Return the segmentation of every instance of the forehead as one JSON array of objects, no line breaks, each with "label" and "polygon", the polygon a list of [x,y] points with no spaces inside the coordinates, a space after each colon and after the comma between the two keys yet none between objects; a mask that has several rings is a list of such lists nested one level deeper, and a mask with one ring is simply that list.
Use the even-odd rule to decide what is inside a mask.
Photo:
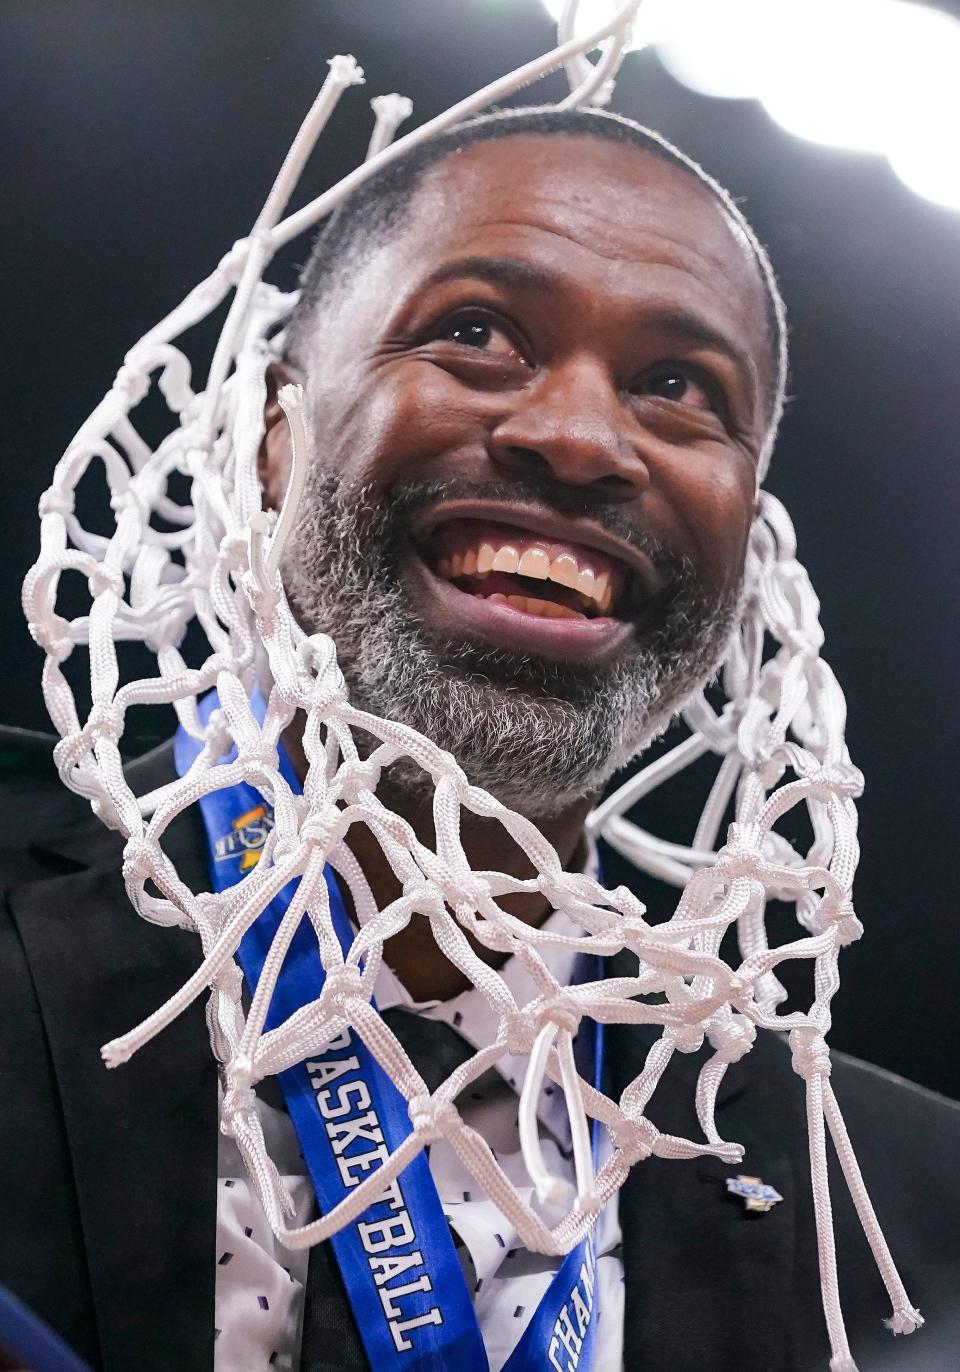
[{"label": "forehead", "polygon": [[450,258],[483,253],[534,258],[571,287],[614,299],[693,307],[719,325],[736,332],[755,357],[762,375],[769,371],[766,289],[749,242],[713,194],[684,170],[644,150],[597,137],[512,135],[472,145],[447,157],[424,174],[397,240],[394,264],[408,289]]}]

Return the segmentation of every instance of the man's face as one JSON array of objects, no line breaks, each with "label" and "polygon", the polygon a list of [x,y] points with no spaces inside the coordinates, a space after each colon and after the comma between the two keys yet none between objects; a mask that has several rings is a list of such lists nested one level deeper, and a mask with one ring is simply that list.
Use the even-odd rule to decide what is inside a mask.
[{"label": "man's face", "polygon": [[[356,704],[419,728],[456,755],[471,778],[532,814],[594,790],[660,728],[717,665],[735,617],[771,384],[763,288],[749,248],[715,200],[682,172],[640,151],[592,138],[515,136],[470,147],[428,171],[398,232],[352,270],[321,306],[306,360],[308,404],[318,456],[284,575],[304,627],[331,632]],[[275,439],[269,489],[277,499],[285,479],[281,444]]]}]

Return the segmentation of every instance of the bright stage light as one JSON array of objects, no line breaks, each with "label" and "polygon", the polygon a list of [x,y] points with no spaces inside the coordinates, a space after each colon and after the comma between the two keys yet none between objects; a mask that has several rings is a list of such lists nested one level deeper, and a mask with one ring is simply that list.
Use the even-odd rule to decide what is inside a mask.
[{"label": "bright stage light", "polygon": [[[955,146],[960,123],[960,23],[942,10],[905,0],[691,0],[646,0],[638,12],[633,47],[656,46],[661,60],[673,76],[698,93],[721,98],[759,99],[772,118],[791,134],[824,145],[887,156],[896,174],[913,190],[937,202],[960,209],[960,163]],[[615,10],[614,0],[582,0],[576,26],[581,33],[602,22]],[[564,0],[544,0],[547,10],[558,19]]]},{"label": "bright stage light", "polygon": [[709,0],[680,0],[679,4],[670,5],[657,27],[660,36],[650,40],[656,42],[660,59],[671,75],[698,93],[717,98],[757,98],[765,82],[772,79],[772,68],[779,66],[789,28],[796,19],[796,10],[773,0],[733,0],[728,4],[713,3]]},{"label": "bright stage light", "polygon": [[894,172],[911,190],[933,201],[960,210],[960,160],[956,143],[960,132],[960,23],[941,12],[926,10],[928,41],[921,62],[915,58],[905,72],[906,97],[902,102],[901,117],[890,131],[886,152]]},{"label": "bright stage light", "polygon": [[801,23],[795,21],[789,47],[789,61],[774,63],[774,76],[765,78],[756,93],[772,117],[792,134],[826,145],[883,154],[914,135],[915,126],[928,123],[924,111],[939,97],[944,79],[955,85],[960,77],[960,24],[941,12],[899,0],[822,0],[806,2]]},{"label": "bright stage light", "polygon": [[802,18],[795,11],[788,42],[782,46],[775,68],[763,81],[757,93],[771,116],[788,131],[800,137],[826,145],[883,154],[892,126],[898,116],[902,89],[897,77],[911,25],[902,21],[901,12],[912,10],[912,6],[866,0],[845,0],[841,4],[820,2],[805,6]]},{"label": "bright stage light", "polygon": [[960,91],[956,86],[949,91],[940,91],[938,100],[928,99],[924,111],[928,119],[924,129],[917,120],[909,130],[902,131],[897,143],[888,153],[891,166],[899,179],[913,191],[934,202],[955,210],[960,210],[960,160],[957,153],[957,133],[960,128]]}]

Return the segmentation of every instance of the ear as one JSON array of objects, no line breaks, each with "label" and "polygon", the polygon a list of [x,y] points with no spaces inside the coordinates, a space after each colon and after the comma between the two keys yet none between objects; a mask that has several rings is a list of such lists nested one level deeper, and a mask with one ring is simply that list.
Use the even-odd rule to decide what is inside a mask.
[{"label": "ear", "polygon": [[287,360],[270,363],[266,373],[267,395],[264,410],[265,429],[258,454],[258,474],[263,490],[263,505],[265,509],[279,510],[287,484],[290,458],[289,431],[285,415],[277,397],[279,389],[289,382],[303,382],[298,372]]}]

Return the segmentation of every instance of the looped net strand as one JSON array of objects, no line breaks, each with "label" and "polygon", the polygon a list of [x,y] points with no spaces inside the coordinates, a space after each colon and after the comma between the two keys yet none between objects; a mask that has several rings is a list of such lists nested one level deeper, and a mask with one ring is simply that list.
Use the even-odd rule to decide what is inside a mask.
[{"label": "looped net strand", "polygon": [[[845,699],[821,652],[818,607],[782,506],[765,492],[749,544],[744,615],[722,671],[727,704],[718,714],[701,695],[683,710],[690,738],[638,774],[590,816],[589,827],[647,872],[684,888],[672,916],[654,925],[633,893],[563,870],[556,851],[532,823],[471,783],[454,758],[416,731],[353,706],[328,635],[305,635],[290,611],[278,569],[312,455],[296,386],[280,392],[292,439],[291,477],[279,517],[263,513],[257,471],[268,365],[282,351],[282,328],[296,300],[262,279],[274,251],[327,214],[371,173],[406,149],[566,64],[573,106],[606,97],[639,3],[632,0],[589,36],[572,38],[575,5],[567,5],[559,46],[398,140],[390,140],[411,109],[402,97],[380,97],[367,161],[303,209],[280,219],[305,161],[343,91],[363,79],[353,58],[337,56],[249,235],[235,244],[205,281],[129,351],[110,391],[71,441],[41,502],[41,549],[22,591],[30,631],[45,653],[43,696],[60,737],[54,755],[61,779],[125,838],[123,874],[129,898],[144,919],[197,932],[203,961],[174,997],[101,1051],[108,1067],[122,1064],[204,993],[210,1039],[226,1085],[221,1127],[235,1139],[275,1236],[291,1249],[315,1245],[356,1219],[429,1142],[443,1137],[533,1251],[561,1255],[578,1243],[639,1160],[709,1155],[737,1164],[744,1150],[720,1137],[714,1116],[718,1089],[728,1067],[749,1053],[759,1029],[789,1034],[795,1068],[805,1083],[824,1305],[835,1368],[852,1368],[839,1302],[826,1163],[826,1125],[891,1299],[893,1332],[909,1332],[923,1322],[909,1302],[873,1212],[829,1079],[828,1031],[840,949],[862,933],[850,896],[858,855],[855,801],[863,784],[844,743]],[[348,1027],[357,1034],[408,1102],[411,1132],[385,1162],[327,1215],[291,1228],[292,1205],[257,1122],[254,1088],[264,1077],[315,1056]],[[497,1025],[495,1036],[432,1093],[370,1000],[387,938],[424,919],[441,950],[481,992]],[[169,823],[206,795],[242,781],[260,790],[276,819],[258,866],[223,894],[190,890],[163,847]],[[526,1202],[456,1106],[461,1093],[506,1054],[529,1056],[520,1105],[520,1143],[539,1204]],[[134,795],[122,768],[121,743],[131,707],[168,704],[202,750],[185,776],[147,795]],[[657,1025],[659,1034],[640,1074],[614,1102],[578,1073],[571,1048],[578,1025],[590,1021]],[[623,817],[638,799],[707,752],[721,759],[691,846],[658,840]],[[284,954],[304,916],[311,922],[326,977],[317,998],[268,1032],[263,1027]],[[695,1091],[700,1140],[660,1133],[646,1111],[674,1055],[709,1048]],[[381,772],[402,756],[413,760],[433,781],[436,842],[431,849],[377,795]],[[459,836],[463,811],[496,820],[538,874],[529,880],[471,870]],[[574,1147],[576,1188],[549,1175],[537,1133],[536,1100],[547,1077],[564,1093]],[[252,1004],[244,1011],[236,952],[242,937],[281,890],[300,881],[268,953]],[[541,954],[558,944],[606,959],[631,953],[637,971],[564,988],[552,977]],[[402,890],[380,910],[350,849],[350,829],[360,823],[378,840]],[[234,291],[202,390],[175,340],[219,306]],[[503,896],[538,890],[584,932],[567,937],[530,927],[503,910]],[[104,477],[115,526],[109,536],[84,529],[75,510],[75,490],[90,470]],[[537,987],[534,1000],[519,1007],[503,979],[476,954],[466,932],[485,948],[519,958]],[[303,796],[294,795],[279,769],[278,742],[297,710],[305,715]],[[807,1010],[777,1011],[786,995],[775,971],[788,958],[813,962],[815,995]],[[346,953],[334,933],[324,870],[329,863],[351,898],[359,928]],[[793,903],[800,928],[792,942],[770,947],[764,918],[768,899]],[[149,394],[166,406],[171,428],[153,447],[136,427],[133,415]],[[117,643],[143,643],[156,658],[156,675],[121,681]],[[63,665],[78,647],[89,652],[90,707],[83,719]],[[85,578],[90,608],[74,618],[57,610],[66,571]],[[796,850],[775,826],[798,807],[808,813],[814,840],[806,853]],[[782,306],[766,256],[728,195],[711,182],[755,248],[782,326]],[[206,638],[207,657],[191,667],[179,648],[192,622]],[[589,1120],[608,1131],[610,1148],[596,1173],[591,1159]],[[781,336],[781,376],[760,474],[768,461],[782,404],[785,351]],[[221,703],[203,726],[197,699],[214,687]],[[737,929],[738,966],[719,956],[729,928]],[[267,703],[262,725],[249,703],[258,689]],[[543,1217],[546,1201],[564,1211],[552,1224]],[[735,816],[720,847],[717,838],[732,804]],[[376,743],[361,756],[355,732]],[[175,496],[189,482],[189,505]]]}]

